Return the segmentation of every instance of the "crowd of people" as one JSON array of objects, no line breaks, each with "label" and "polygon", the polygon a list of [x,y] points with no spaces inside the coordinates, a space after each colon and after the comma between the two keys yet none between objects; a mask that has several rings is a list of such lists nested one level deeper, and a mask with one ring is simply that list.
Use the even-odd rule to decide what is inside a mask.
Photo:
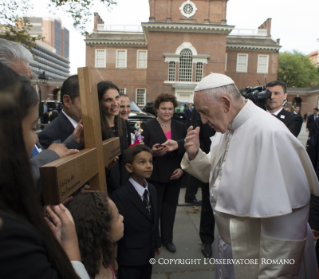
[{"label": "crowd of people", "polygon": [[[311,130],[308,153],[296,138],[301,131],[302,119],[299,114],[286,111],[283,106],[287,96],[285,83],[273,81],[266,85],[272,96],[266,101],[266,112],[242,97],[232,79],[222,74],[211,74],[203,78],[195,88],[194,101],[185,112],[186,124],[172,120],[177,101],[176,97],[167,93],[160,93],[153,102],[157,117],[142,124],[143,138],[135,145],[137,136],[127,121],[130,111],[130,98],[120,94],[118,86],[111,81],[103,80],[97,84],[102,140],[119,136],[121,154],[105,168],[108,195],[90,189],[86,184],[64,204],[43,206],[40,166],[77,152],[84,148],[79,82],[77,74],[65,80],[61,88],[61,102],[63,106],[58,116],[36,136],[35,128],[39,115],[39,97],[30,80],[32,76],[29,63],[33,60],[31,53],[19,44],[0,39],[0,278],[120,278],[152,278],[152,266],[149,260],[160,255],[162,245],[172,254],[179,248],[174,245],[173,232],[176,212],[183,173],[189,173],[188,187],[202,187],[202,204],[199,236],[202,241],[202,252],[205,257],[212,257],[212,245],[215,241],[215,258],[219,259],[215,265],[215,278],[317,278],[318,267],[313,240],[319,238],[319,193],[317,156],[318,152],[319,118],[310,116],[306,127]],[[258,264],[224,263],[224,260],[259,260]],[[275,259],[289,259],[289,263],[278,264]],[[184,200],[196,204],[193,195]]]}]

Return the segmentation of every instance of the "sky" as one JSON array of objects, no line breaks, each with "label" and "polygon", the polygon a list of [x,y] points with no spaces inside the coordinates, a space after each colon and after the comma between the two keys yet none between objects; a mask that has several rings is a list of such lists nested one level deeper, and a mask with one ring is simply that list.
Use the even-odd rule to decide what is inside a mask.
[{"label": "sky", "polygon": [[[229,0],[227,6],[227,25],[235,25],[235,28],[250,29],[256,29],[268,18],[272,18],[271,37],[275,40],[280,37],[281,51],[292,51],[294,49],[306,54],[319,49],[319,17],[319,0],[305,0],[301,1],[281,0]],[[149,0],[117,0],[119,4],[112,6],[111,11],[96,0],[96,3],[93,12],[98,12],[107,25],[140,25],[141,22],[148,22],[149,14]],[[78,67],[85,67],[85,48],[84,37],[72,27],[72,19],[62,12],[57,12],[54,16],[60,17],[62,21],[62,25],[70,31],[70,74],[75,74]],[[46,1],[41,1],[31,0],[34,4],[34,9],[30,14],[36,16],[53,16],[47,12]],[[92,19],[87,26],[87,30],[90,34],[93,30],[93,14]]]}]

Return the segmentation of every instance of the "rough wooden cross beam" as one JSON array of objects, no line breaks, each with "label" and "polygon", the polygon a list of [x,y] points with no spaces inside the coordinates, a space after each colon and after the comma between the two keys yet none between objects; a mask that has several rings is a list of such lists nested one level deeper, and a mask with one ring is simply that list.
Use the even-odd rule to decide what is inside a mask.
[{"label": "rough wooden cross beam", "polygon": [[102,142],[101,128],[99,106],[98,102],[97,85],[91,72],[92,70],[87,67],[78,69],[82,117],[84,128],[84,142],[85,148],[78,153],[55,161],[41,167],[40,169],[44,203],[47,204],[57,204],[62,202],[88,181],[92,190],[98,190],[107,194],[107,188],[105,176],[105,167],[117,156],[121,154],[119,138],[112,138]]}]

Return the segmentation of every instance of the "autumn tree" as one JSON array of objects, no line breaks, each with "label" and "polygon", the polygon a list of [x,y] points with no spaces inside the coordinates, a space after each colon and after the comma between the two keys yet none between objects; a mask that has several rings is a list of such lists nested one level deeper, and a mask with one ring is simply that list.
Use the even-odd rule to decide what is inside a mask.
[{"label": "autumn tree", "polygon": [[318,70],[311,62],[309,58],[298,51],[294,50],[293,52],[284,52],[279,54],[279,61],[278,80],[282,81],[286,83],[287,87],[309,87],[319,83],[319,77]]}]

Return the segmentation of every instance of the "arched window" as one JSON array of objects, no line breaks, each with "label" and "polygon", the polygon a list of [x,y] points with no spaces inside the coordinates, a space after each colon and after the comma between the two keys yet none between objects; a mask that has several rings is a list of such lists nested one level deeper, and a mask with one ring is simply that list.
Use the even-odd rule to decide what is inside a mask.
[{"label": "arched window", "polygon": [[191,82],[192,80],[192,51],[189,49],[183,49],[180,54],[179,76],[179,81],[184,81]]}]

